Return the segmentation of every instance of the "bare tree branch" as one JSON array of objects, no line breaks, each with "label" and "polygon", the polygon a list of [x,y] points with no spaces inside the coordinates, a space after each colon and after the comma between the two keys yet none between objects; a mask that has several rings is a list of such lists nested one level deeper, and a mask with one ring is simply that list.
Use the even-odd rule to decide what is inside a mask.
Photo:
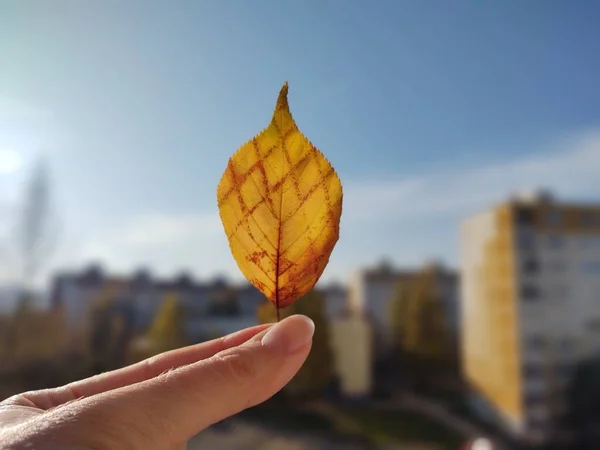
[{"label": "bare tree branch", "polygon": [[58,242],[59,223],[53,207],[50,189],[50,180],[48,167],[45,160],[39,160],[25,186],[22,208],[18,222],[15,242],[21,271],[20,280],[25,290],[30,289],[36,278],[55,250]]}]

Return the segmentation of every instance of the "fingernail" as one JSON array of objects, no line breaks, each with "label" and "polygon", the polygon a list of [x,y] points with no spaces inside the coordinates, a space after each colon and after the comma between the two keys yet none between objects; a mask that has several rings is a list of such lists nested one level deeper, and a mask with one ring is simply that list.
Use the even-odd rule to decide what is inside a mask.
[{"label": "fingernail", "polygon": [[266,347],[281,354],[290,354],[299,350],[308,344],[312,339],[315,327],[314,322],[308,317],[301,315],[294,315],[272,326],[262,338],[261,344]]}]

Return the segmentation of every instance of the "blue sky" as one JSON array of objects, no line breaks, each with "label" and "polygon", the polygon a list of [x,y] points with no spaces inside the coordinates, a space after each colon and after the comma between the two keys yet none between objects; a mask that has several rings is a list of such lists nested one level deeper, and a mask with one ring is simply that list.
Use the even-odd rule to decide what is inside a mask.
[{"label": "blue sky", "polygon": [[[330,160],[344,183],[345,199],[340,240],[323,278],[345,280],[350,270],[388,258],[400,265],[418,264],[432,257],[457,265],[459,220],[520,189],[549,186],[562,198],[598,199],[600,162],[600,4],[592,1],[514,1],[492,2],[390,1],[367,2],[343,0],[315,1],[119,1],[85,2],[58,0],[43,2],[8,0],[0,3],[0,193],[5,204],[13,205],[30,160],[43,153],[51,162],[56,202],[63,220],[62,246],[46,269],[76,268],[92,260],[102,260],[112,271],[128,271],[143,264],[166,276],[186,268],[202,278],[220,274],[240,278],[218,219],[215,189],[231,153],[268,124],[280,85],[289,80],[291,109],[301,130]],[[2,208],[9,221],[14,208]]]}]

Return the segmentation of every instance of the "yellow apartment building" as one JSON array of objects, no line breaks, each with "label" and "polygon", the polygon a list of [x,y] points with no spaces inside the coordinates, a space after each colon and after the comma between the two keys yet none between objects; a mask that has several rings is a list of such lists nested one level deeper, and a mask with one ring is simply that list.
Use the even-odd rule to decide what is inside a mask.
[{"label": "yellow apartment building", "polygon": [[568,439],[568,432],[557,427],[560,418],[567,408],[565,391],[575,363],[600,349],[600,204],[576,204],[556,202],[548,192],[517,196],[463,222],[461,229],[461,266],[462,362],[464,375],[473,389],[472,405],[482,414],[492,418],[515,436],[531,443],[542,443],[549,440]]}]

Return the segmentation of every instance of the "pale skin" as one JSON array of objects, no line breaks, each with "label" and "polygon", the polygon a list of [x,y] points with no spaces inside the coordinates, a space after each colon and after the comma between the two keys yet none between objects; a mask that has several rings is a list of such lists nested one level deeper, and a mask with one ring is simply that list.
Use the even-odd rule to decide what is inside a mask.
[{"label": "pale skin", "polygon": [[266,400],[276,393],[293,377],[303,364],[311,348],[314,325],[306,316],[295,315],[287,318],[276,324],[252,327],[216,340],[164,353],[134,365],[52,389],[28,392],[14,396],[0,403],[0,450],[99,450],[103,449],[128,450],[164,449],[169,450],[185,448],[186,442],[200,431],[219,421]]}]

